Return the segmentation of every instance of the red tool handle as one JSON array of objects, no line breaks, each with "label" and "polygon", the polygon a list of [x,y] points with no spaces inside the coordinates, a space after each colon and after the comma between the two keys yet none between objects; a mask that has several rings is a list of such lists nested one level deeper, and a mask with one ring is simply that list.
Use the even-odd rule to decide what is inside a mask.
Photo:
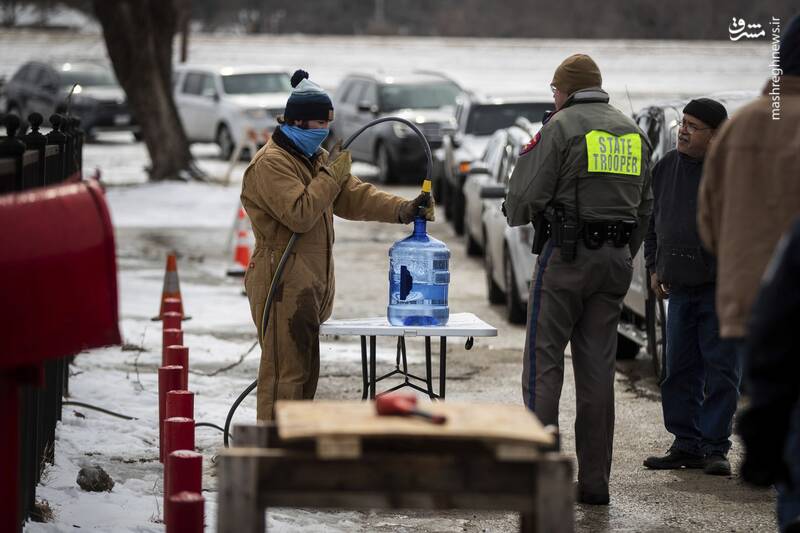
[{"label": "red tool handle", "polygon": [[446,417],[441,415],[436,415],[416,408],[417,399],[415,395],[397,394],[388,394],[380,396],[376,399],[376,409],[378,414],[382,416],[417,416],[425,419],[434,424],[444,424],[446,421]]}]

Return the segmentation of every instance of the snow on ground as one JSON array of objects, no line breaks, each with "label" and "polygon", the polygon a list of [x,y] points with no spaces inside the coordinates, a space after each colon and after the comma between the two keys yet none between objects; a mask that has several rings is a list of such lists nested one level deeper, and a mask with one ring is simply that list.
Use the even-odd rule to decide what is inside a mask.
[{"label": "snow on ground", "polygon": [[[179,261],[184,301],[192,319],[184,323],[185,342],[190,348],[190,387],[195,393],[195,420],[223,424],[230,404],[257,374],[258,350],[250,352],[237,367],[215,376],[204,375],[239,361],[253,343],[255,335],[246,299],[240,295],[240,282],[224,278],[244,161],[236,165],[231,186],[208,183],[146,183],[147,154],[142,143],[134,143],[128,134],[109,134],[86,146],[84,161],[88,174],[100,167],[117,236],[121,325],[126,347],[105,348],[76,357],[69,388],[72,398],[136,416],[136,421],[125,421],[79,407],[66,407],[57,430],[56,464],[48,468],[36,496],[49,502],[55,513],[55,523],[26,525],[25,532],[74,531],[76,526],[97,531],[132,532],[161,532],[161,466],[157,460],[157,370],[161,356],[160,324],[149,320],[157,311],[163,276],[163,248],[174,241],[184,249]],[[577,41],[295,36],[227,37],[193,36],[190,52],[193,61],[233,64],[271,62],[307,68],[315,79],[332,89],[347,71],[380,68],[387,70],[419,68],[446,71],[469,88],[490,93],[545,93],[554,67],[569,53],[587,52],[597,59],[616,104],[627,110],[626,87],[635,107],[662,98],[730,90],[758,90],[767,75],[768,49],[765,43],[626,41]],[[56,49],[59,56],[106,57],[100,35],[0,31],[0,75],[10,75],[25,60],[48,57]],[[362,514],[345,512],[324,515],[308,511],[271,512],[268,523],[278,531],[362,531]],[[357,343],[324,339],[321,358],[353,376],[351,389],[360,388],[360,352]],[[111,493],[93,494],[80,491],[75,482],[80,466],[93,462],[101,464],[117,482]],[[196,431],[198,448],[204,455],[204,488],[213,492],[215,483],[211,460],[222,438],[215,429],[201,428]],[[192,147],[201,167],[217,181],[228,168],[213,145]],[[241,406],[235,419],[254,420],[255,408],[252,395]],[[207,524],[215,524],[215,496],[206,492]],[[414,517],[401,522],[410,530],[420,526]],[[370,167],[355,166],[355,174],[370,174]],[[439,529],[459,527],[457,518]],[[391,518],[381,527],[392,528]]]}]

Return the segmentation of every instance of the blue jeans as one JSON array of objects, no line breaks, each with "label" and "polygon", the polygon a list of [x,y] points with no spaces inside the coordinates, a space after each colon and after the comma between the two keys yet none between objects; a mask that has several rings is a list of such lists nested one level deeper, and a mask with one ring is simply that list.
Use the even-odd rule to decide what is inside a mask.
[{"label": "blue jeans", "polygon": [[675,438],[673,445],[674,449],[701,456],[713,454],[726,455],[731,445],[732,419],[737,407],[742,370],[741,351],[736,349],[735,343],[720,339],[718,321],[715,309],[715,285],[693,288],[675,288],[670,291],[667,318],[666,345],[666,377],[661,386],[665,427]]}]

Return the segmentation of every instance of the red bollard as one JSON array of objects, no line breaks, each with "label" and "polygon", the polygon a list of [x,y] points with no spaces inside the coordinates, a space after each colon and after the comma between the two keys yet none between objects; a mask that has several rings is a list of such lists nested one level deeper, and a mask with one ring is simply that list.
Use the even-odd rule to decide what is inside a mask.
[{"label": "red bollard", "polygon": [[202,492],[202,455],[191,450],[178,450],[172,452],[167,456],[166,467],[164,471],[164,507],[165,511],[164,518],[165,523],[169,524],[176,521],[170,511],[170,498],[184,491],[198,494]]},{"label": "red bollard", "polygon": [[170,311],[164,313],[162,317],[162,329],[182,329],[182,315],[178,312]]},{"label": "red bollard", "polygon": [[166,524],[166,533],[202,533],[204,530],[204,499],[202,495],[198,493],[184,491],[170,497],[166,509],[172,519]]},{"label": "red bollard", "polygon": [[172,390],[167,393],[165,418],[180,417],[190,418],[193,419],[194,392],[186,390]]},{"label": "red bollard", "polygon": [[173,345],[183,345],[183,331],[179,329],[164,329],[162,332],[162,366],[167,366],[166,355],[167,347]]},{"label": "red bollard", "polygon": [[166,405],[168,392],[172,390],[181,390],[180,383],[182,376],[182,367],[176,366],[163,366],[158,369],[159,391],[159,461],[164,462],[164,421],[166,417]]},{"label": "red bollard", "polygon": [[188,390],[189,353],[188,347],[179,345],[170,345],[166,347],[165,353],[164,364],[168,366],[173,365],[182,366],[183,368],[182,374],[183,376],[181,389]]},{"label": "red bollard", "polygon": [[171,452],[178,450],[194,450],[194,420],[184,417],[173,417],[164,419],[164,458],[168,457]]},{"label": "red bollard", "polygon": [[180,298],[169,297],[163,300],[163,313],[171,312],[175,312],[179,314],[183,318],[182,306],[182,302]]}]

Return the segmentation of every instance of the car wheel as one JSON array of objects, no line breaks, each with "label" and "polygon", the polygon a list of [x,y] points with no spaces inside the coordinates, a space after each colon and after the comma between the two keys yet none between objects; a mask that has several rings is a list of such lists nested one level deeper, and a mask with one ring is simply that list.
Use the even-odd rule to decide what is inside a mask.
[{"label": "car wheel", "polygon": [[464,198],[463,191],[455,188],[453,188],[450,195],[451,203],[453,204],[452,209],[452,223],[455,233],[460,236],[464,234],[464,218],[465,214],[464,203]]},{"label": "car wheel", "polygon": [[393,181],[392,163],[388,149],[384,144],[380,144],[377,149],[376,162],[378,169],[378,182],[383,184],[390,183]]},{"label": "car wheel", "polygon": [[646,318],[647,350],[652,362],[655,375],[660,384],[665,377],[666,335],[666,314],[664,301],[657,298],[648,286],[648,293],[646,305]]},{"label": "car wheel", "polygon": [[524,324],[526,320],[526,307],[522,302],[517,290],[516,281],[510,256],[507,248],[504,248],[504,276],[506,288],[506,317],[509,322],[513,324]]},{"label": "car wheel", "polygon": [[484,256],[485,260],[484,263],[487,287],[487,295],[489,303],[494,304],[501,304],[505,302],[505,295],[501,289],[494,280],[493,275],[493,267],[491,253],[489,252],[487,246],[487,250]]},{"label": "car wheel", "polygon": [[641,347],[638,343],[619,333],[618,334],[616,356],[617,359],[622,360],[627,360],[634,359],[638,354]]},{"label": "car wheel", "polygon": [[235,143],[231,134],[228,128],[224,123],[218,127],[215,141],[220,148],[220,158],[224,160],[229,160],[235,148]]}]

